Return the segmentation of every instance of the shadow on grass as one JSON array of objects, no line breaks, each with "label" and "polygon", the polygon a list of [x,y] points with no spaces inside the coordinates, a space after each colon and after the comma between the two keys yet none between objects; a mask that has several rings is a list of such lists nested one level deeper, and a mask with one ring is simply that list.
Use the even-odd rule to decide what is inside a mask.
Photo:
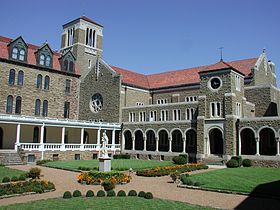
[{"label": "shadow on grass", "polygon": [[251,210],[249,209],[258,210],[279,210],[280,208],[280,179],[279,181],[269,182],[271,183],[262,184],[258,185],[250,194],[248,198],[246,199],[236,207],[234,208],[236,209],[245,210]]}]

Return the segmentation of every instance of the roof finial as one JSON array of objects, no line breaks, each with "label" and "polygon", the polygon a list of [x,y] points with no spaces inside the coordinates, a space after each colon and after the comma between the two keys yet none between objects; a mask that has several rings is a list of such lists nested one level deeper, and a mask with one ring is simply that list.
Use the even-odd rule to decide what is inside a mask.
[{"label": "roof finial", "polygon": [[84,11],[82,15],[82,16],[86,16]]},{"label": "roof finial", "polygon": [[219,48],[220,50],[220,61],[223,61],[223,48],[225,47],[221,47]]},{"label": "roof finial", "polygon": [[266,49],[264,47],[262,51],[264,53],[266,53]]}]

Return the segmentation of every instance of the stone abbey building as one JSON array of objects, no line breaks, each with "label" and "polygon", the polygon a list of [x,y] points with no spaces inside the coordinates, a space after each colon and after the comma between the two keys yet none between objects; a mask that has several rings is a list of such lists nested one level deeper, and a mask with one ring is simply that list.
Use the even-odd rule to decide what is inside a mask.
[{"label": "stone abbey building", "polygon": [[129,153],[135,158],[165,160],[180,154],[188,154],[191,160],[208,162],[228,160],[232,156],[238,155],[255,160],[260,163],[273,164],[280,162],[279,140],[280,126],[279,108],[280,94],[276,84],[275,64],[269,61],[264,50],[259,57],[227,62],[221,60],[215,64],[149,75],[144,75],[107,64],[102,58],[103,26],[83,16],[63,25],[60,52],[53,51],[47,42],[39,46],[29,44],[20,36],[14,39],[0,36],[0,68],[1,72],[0,95],[0,159],[3,163],[18,153],[24,161],[33,161],[41,159],[91,159],[99,156],[102,133],[106,133],[110,139],[108,147],[110,153]]}]

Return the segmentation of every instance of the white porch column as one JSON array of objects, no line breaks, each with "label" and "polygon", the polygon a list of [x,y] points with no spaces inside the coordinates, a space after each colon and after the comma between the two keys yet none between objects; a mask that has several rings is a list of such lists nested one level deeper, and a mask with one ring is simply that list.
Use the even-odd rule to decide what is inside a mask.
[{"label": "white porch column", "polygon": [[280,144],[279,137],[277,137],[276,140],[277,154],[275,155],[280,156],[280,147],[279,149]]},{"label": "white porch column", "polygon": [[100,148],[100,138],[101,128],[99,128],[97,134],[97,143]]},{"label": "white porch column", "polygon": [[182,141],[183,139],[183,153],[186,153],[186,146],[187,140],[186,142],[186,137],[183,136]]},{"label": "white porch column", "polygon": [[135,137],[133,135],[132,140],[132,151],[135,151]]},{"label": "white porch column", "polygon": [[17,130],[16,137],[15,150],[17,150],[20,143],[20,136],[21,124],[17,124]]},{"label": "white porch column", "polygon": [[125,137],[123,133],[122,136],[121,143],[122,141],[121,146],[121,151],[123,152],[125,149]]},{"label": "white porch column", "polygon": [[40,133],[40,142],[41,146],[40,144],[41,148],[41,160],[45,159],[44,158],[44,129],[45,125],[44,124],[41,126]]},{"label": "white porch column", "polygon": [[156,139],[155,138],[156,142],[156,152],[159,152],[159,138],[157,137],[155,137]]},{"label": "white porch column", "polygon": [[81,148],[80,146],[81,150],[84,150],[84,128],[81,128],[80,140]]},{"label": "white porch column", "polygon": [[168,137],[169,143],[169,152],[172,152],[172,137]]},{"label": "white porch column", "polygon": [[239,145],[238,152],[238,156],[241,156],[241,151],[242,147],[241,142],[241,136],[239,131],[238,138],[238,147]]},{"label": "white porch column", "polygon": [[143,136],[144,146],[143,152],[144,151],[146,151],[146,143],[147,139],[146,141],[146,136]]},{"label": "white porch column", "polygon": [[259,138],[257,137],[255,138],[256,142],[256,155],[259,156],[260,156],[259,149]]},{"label": "white porch column", "polygon": [[64,151],[65,151],[65,127],[62,127],[61,140],[61,145],[62,143],[61,150]]},{"label": "white porch column", "polygon": [[115,147],[115,127],[112,131],[112,148],[114,151]]}]

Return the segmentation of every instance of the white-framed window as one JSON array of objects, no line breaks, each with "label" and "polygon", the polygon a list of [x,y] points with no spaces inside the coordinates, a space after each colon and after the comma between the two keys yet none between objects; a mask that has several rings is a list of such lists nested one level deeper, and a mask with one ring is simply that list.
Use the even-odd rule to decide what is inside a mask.
[{"label": "white-framed window", "polygon": [[96,38],[95,34],[95,30],[90,28],[87,28],[86,31],[86,45],[91,47],[95,47],[95,38]]},{"label": "white-framed window", "polygon": [[139,122],[145,122],[146,120],[146,112],[142,111],[140,112],[139,113]]},{"label": "white-framed window", "polygon": [[221,103],[219,102],[211,102],[210,105],[210,116],[213,117],[221,117]]},{"label": "white-framed window", "polygon": [[173,120],[176,121],[181,120],[181,110],[180,109],[176,109],[174,110],[173,111]]},{"label": "white-framed window", "polygon": [[150,119],[149,117],[150,121],[157,121],[157,112],[155,111],[150,111]]},{"label": "white-framed window", "polygon": [[241,89],[241,80],[239,75],[235,75],[235,82],[236,90],[240,91]]},{"label": "white-framed window", "polygon": [[74,44],[74,31],[75,33],[74,26],[73,28],[69,28],[67,32],[67,46],[70,46]]},{"label": "white-framed window", "polygon": [[196,102],[197,100],[197,96],[186,96],[185,99],[186,102]]},{"label": "white-framed window", "polygon": [[236,116],[241,117],[241,103],[236,103]]},{"label": "white-framed window", "polygon": [[167,104],[168,102],[168,100],[166,99],[157,99],[157,104]]},{"label": "white-framed window", "polygon": [[160,115],[160,121],[167,121],[168,119],[168,110],[161,110]]},{"label": "white-framed window", "polygon": [[186,113],[186,120],[191,120],[195,118],[195,109],[193,108],[187,108],[186,111],[185,115]]},{"label": "white-framed window", "polygon": [[129,122],[135,122],[136,114],[134,112],[130,112],[129,115]]},{"label": "white-framed window", "polygon": [[144,103],[142,102],[136,102],[136,106],[144,106]]}]

